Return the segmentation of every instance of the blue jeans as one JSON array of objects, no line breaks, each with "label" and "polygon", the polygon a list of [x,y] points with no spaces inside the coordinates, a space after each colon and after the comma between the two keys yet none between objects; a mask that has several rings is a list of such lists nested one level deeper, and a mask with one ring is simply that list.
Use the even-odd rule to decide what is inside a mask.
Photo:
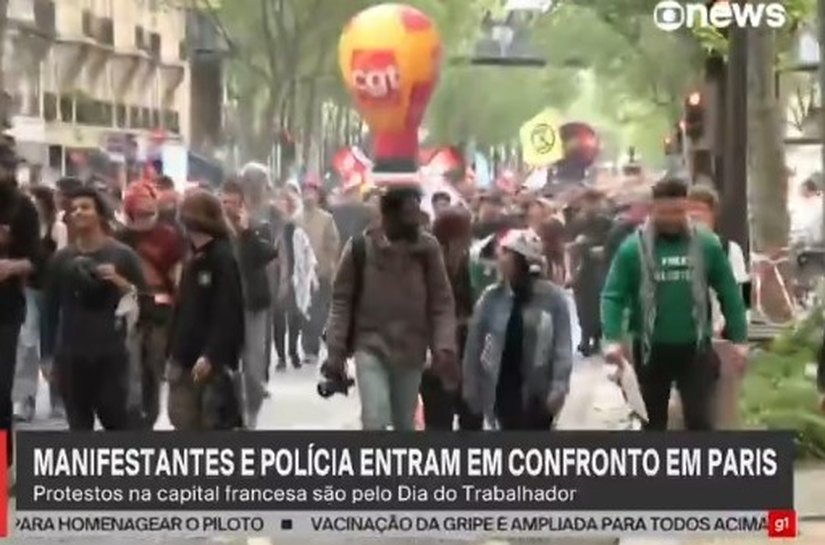
[{"label": "blue jeans", "polygon": [[385,430],[390,424],[395,431],[411,431],[415,429],[414,423],[423,369],[400,367],[366,352],[360,351],[355,354],[356,378],[360,397],[362,430]]}]

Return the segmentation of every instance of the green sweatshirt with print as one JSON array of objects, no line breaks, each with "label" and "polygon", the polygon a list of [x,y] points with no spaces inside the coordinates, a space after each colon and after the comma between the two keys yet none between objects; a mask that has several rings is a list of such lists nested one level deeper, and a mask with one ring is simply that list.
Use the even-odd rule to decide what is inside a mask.
[{"label": "green sweatshirt with print", "polygon": [[[689,257],[688,238],[670,238],[658,237],[654,253],[658,268],[657,297],[657,317],[652,339],[652,343],[685,344],[696,342],[696,325],[692,310],[693,299],[688,261]],[[641,315],[642,311],[640,297],[641,273],[640,243],[638,233],[635,232],[622,243],[613,260],[601,297],[601,310],[603,333],[607,341],[623,341],[627,333],[639,340],[643,331]],[[746,310],[741,290],[735,279],[728,259],[717,236],[709,231],[702,229],[697,231],[704,253],[707,285],[715,291],[721,304],[729,339],[737,344],[747,342],[747,325]],[[712,324],[709,318],[706,339],[712,337]],[[624,331],[626,322],[630,331]],[[629,323],[625,318],[629,311]]]}]

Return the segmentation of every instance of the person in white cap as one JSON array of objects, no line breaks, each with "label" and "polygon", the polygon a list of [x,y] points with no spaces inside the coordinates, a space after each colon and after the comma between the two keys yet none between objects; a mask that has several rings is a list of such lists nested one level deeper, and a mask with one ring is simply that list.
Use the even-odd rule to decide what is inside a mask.
[{"label": "person in white cap", "polygon": [[568,393],[573,360],[570,312],[564,290],[543,278],[544,262],[540,238],[529,230],[512,230],[500,242],[498,263],[501,281],[487,288],[477,304],[471,321],[463,362],[463,396],[470,410],[483,416],[490,427],[503,430],[549,430]]}]

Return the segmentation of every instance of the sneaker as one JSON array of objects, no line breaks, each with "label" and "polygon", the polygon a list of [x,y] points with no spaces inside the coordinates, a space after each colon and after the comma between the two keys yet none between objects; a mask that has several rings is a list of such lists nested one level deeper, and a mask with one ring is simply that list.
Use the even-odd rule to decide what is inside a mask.
[{"label": "sneaker", "polygon": [[286,369],[286,364],[284,360],[279,360],[275,367],[276,371],[280,372],[284,372]]},{"label": "sneaker", "polygon": [[29,423],[33,421],[35,414],[35,400],[31,396],[20,402],[15,404],[14,413],[14,419],[18,422]]},{"label": "sneaker", "polygon": [[301,369],[302,368],[301,359],[297,357],[293,357],[295,358],[291,358],[293,368],[297,370]]}]

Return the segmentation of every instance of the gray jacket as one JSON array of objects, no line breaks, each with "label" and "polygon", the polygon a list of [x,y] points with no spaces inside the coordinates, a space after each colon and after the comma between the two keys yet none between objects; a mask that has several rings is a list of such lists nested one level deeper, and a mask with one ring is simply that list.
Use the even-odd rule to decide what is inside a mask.
[{"label": "gray jacket", "polygon": [[[558,407],[568,392],[573,359],[570,312],[565,294],[561,289],[548,281],[535,279],[531,299],[524,307],[524,360],[522,364],[524,381],[523,401],[542,399]],[[495,425],[495,413],[496,393],[507,328],[513,302],[513,292],[504,284],[499,283],[486,289],[477,303],[470,323],[463,363],[462,383],[463,397],[474,414],[483,414],[490,425]]]}]

